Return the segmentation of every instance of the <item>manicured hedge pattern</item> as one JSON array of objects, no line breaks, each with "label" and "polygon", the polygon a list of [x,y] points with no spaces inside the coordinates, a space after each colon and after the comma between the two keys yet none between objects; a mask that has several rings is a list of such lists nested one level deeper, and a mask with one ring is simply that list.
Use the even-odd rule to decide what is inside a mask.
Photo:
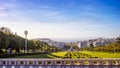
[{"label": "manicured hedge pattern", "polygon": [[65,54],[64,58],[99,58],[97,57],[92,57],[91,55],[79,52],[72,52],[74,51],[70,52],[70,51],[66,53],[68,54]]}]

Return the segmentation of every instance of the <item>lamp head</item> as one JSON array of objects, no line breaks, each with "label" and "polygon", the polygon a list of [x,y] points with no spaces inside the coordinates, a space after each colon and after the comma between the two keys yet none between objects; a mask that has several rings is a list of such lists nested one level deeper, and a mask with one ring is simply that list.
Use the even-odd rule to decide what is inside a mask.
[{"label": "lamp head", "polygon": [[26,29],[24,32],[25,35],[28,35],[28,31]]}]

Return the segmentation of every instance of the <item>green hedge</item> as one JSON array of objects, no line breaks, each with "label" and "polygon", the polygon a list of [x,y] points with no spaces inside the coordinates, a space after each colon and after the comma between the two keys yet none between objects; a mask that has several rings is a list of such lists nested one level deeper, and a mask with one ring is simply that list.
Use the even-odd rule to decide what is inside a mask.
[{"label": "green hedge", "polygon": [[0,54],[0,58],[11,58],[17,56],[22,56],[31,55],[44,54],[48,54],[48,52],[44,52],[40,53],[28,53],[16,54]]}]

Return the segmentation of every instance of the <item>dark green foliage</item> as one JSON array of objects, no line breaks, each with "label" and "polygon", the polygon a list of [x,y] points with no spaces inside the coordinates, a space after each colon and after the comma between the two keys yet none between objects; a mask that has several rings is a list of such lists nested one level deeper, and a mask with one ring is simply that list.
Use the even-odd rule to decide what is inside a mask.
[{"label": "dark green foliage", "polygon": [[7,48],[9,43],[9,40],[8,35],[7,35],[0,31],[0,52],[2,52],[1,49],[3,48]]},{"label": "dark green foliage", "polygon": [[119,36],[116,40],[116,42],[120,44],[120,38]]},{"label": "dark green foliage", "polygon": [[[24,51],[25,47],[25,38],[23,38],[17,35],[12,33],[9,28],[4,27],[0,27],[0,53],[7,53],[7,49],[11,49],[11,54],[14,49],[15,54],[16,53],[20,53],[20,50]],[[38,40],[27,40],[27,45],[28,49],[27,47],[28,50],[33,50],[31,51],[35,53],[37,51],[35,50],[40,50],[46,52],[55,51],[59,50],[54,46],[51,46],[44,42],[42,42]],[[3,52],[3,48],[5,51],[6,52]]]},{"label": "dark green foliage", "polygon": [[0,58],[11,58],[16,57],[19,56],[17,57],[24,56],[29,56],[30,54],[30,56],[34,55],[45,54],[49,54],[47,52],[43,52],[41,53],[28,53],[16,54],[0,54]]},{"label": "dark green foliage", "polygon": [[31,40],[29,40],[28,43],[28,49],[35,49],[35,45],[33,41]]}]

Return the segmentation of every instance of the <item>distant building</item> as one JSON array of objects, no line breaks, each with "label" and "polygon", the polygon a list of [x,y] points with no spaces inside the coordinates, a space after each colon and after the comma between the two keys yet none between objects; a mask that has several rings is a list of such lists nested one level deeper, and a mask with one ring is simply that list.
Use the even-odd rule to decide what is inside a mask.
[{"label": "distant building", "polygon": [[78,47],[81,48],[89,47],[90,43],[87,41],[82,41],[78,43]]},{"label": "distant building", "polygon": [[101,38],[97,39],[97,40],[93,42],[94,47],[104,45],[114,42],[115,42],[115,39],[104,39]]},{"label": "distant building", "polygon": [[99,38],[97,39],[92,39],[84,41],[82,41],[78,42],[78,47],[81,48],[89,47],[90,46],[90,42],[91,44],[92,42],[94,47],[104,45],[117,41],[113,38],[107,39]]}]

